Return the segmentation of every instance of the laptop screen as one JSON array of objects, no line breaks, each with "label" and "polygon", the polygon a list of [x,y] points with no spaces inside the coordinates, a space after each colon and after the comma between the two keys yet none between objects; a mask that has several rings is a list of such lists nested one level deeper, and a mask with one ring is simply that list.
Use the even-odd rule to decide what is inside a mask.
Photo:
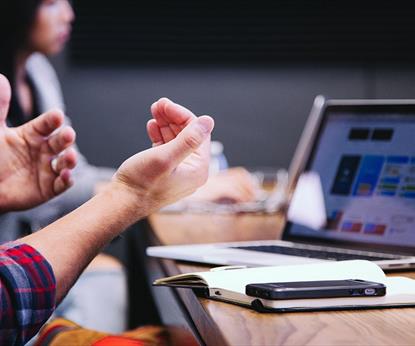
[{"label": "laptop screen", "polygon": [[316,230],[299,224],[288,224],[284,238],[303,238],[344,243],[355,243],[367,248],[379,248],[385,250],[415,248],[415,106],[411,111],[408,107],[401,110],[397,107],[347,107],[333,107],[327,106],[317,137],[305,170],[315,172],[320,177],[326,212],[327,221],[324,227]]}]

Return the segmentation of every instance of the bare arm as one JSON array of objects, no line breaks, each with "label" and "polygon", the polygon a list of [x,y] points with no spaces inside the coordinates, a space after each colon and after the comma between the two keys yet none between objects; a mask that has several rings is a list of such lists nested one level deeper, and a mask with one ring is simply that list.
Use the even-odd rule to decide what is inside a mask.
[{"label": "bare arm", "polygon": [[125,161],[117,172],[107,189],[96,196],[73,212],[40,231],[22,239],[20,241],[32,246],[45,256],[53,268],[57,281],[57,300],[60,301],[86,266],[102,248],[106,244],[131,224],[162,207],[179,199],[193,192],[206,181],[208,172],[210,141],[210,134],[213,128],[213,120],[207,116],[198,118],[194,117],[184,129],[171,141],[140,153]]},{"label": "bare arm", "polygon": [[137,206],[135,200],[121,189],[111,186],[106,191],[99,194],[74,211],[43,229],[21,240],[21,241],[35,248],[46,258],[53,268],[57,283],[57,302],[61,301],[81,273],[100,251],[104,246],[130,225],[146,215],[146,210]]}]

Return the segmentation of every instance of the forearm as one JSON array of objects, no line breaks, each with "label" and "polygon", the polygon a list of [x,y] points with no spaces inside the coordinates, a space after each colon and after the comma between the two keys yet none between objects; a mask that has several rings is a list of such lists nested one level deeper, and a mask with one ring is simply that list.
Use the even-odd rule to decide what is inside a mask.
[{"label": "forearm", "polygon": [[61,300],[74,283],[83,270],[104,246],[130,225],[146,215],[149,211],[144,204],[139,209],[135,198],[121,188],[115,187],[102,192],[71,213],[41,230],[20,240],[35,248],[46,258],[53,268],[57,283],[57,302]]}]

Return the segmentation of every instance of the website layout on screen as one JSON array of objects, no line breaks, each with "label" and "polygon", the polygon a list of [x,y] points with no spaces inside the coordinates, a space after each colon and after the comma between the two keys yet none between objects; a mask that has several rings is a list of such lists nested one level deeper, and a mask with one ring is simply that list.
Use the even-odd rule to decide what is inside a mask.
[{"label": "website layout on screen", "polygon": [[290,234],[313,236],[343,240],[386,244],[398,246],[415,246],[415,115],[390,115],[386,116],[364,115],[359,116],[343,114],[329,117],[320,136],[320,140],[314,153],[314,158],[309,170],[318,173],[321,179],[327,214],[327,223],[325,229],[315,230],[296,224],[292,226]]}]

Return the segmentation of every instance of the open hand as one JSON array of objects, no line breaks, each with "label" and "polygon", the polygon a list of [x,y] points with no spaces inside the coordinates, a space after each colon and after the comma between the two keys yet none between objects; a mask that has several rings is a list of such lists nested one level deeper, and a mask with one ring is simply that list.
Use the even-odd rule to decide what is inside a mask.
[{"label": "open hand", "polygon": [[27,209],[40,204],[52,198],[66,190],[72,185],[71,170],[76,164],[76,152],[69,147],[75,142],[75,131],[70,127],[60,128],[63,123],[64,117],[61,111],[50,111],[17,128],[9,128],[6,123],[11,94],[10,86],[6,78],[0,74],[0,212]]}]

